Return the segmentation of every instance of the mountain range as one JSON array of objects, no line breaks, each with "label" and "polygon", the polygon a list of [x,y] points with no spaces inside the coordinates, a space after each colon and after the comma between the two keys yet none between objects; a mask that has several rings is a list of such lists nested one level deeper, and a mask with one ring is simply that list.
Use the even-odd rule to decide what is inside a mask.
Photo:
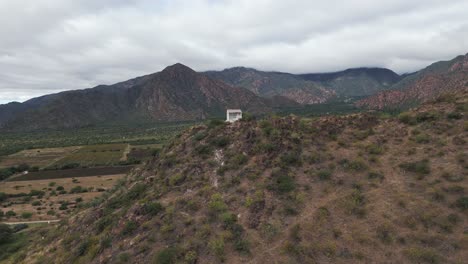
[{"label": "mountain range", "polygon": [[278,108],[356,99],[361,99],[355,104],[363,108],[376,109],[399,108],[410,106],[432,99],[444,92],[465,88],[467,84],[468,54],[449,61],[437,62],[415,73],[399,75],[391,70],[382,68],[357,68],[331,73],[294,74],[279,72],[267,72],[244,67],[236,67],[219,71],[197,72],[180,63],[167,67],[163,71],[139,77],[111,85],[100,85],[90,89],[68,91],[34,98],[23,103],[14,102],[0,106],[0,130],[29,130],[71,128],[114,122],[125,122],[138,120],[156,122],[199,120],[223,116],[226,108],[239,108],[254,113],[265,113],[273,111]]}]

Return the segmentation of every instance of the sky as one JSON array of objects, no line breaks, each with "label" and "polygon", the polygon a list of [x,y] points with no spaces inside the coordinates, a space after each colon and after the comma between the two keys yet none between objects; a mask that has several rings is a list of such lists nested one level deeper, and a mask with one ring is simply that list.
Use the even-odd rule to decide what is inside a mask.
[{"label": "sky", "polygon": [[180,62],[198,71],[217,70],[237,66],[252,67],[261,70],[270,70],[297,73],[326,72],[342,70],[354,67],[385,67],[400,73],[416,71],[436,61],[449,60],[459,55],[468,53],[468,0],[391,0],[316,1],[310,0],[70,0],[0,0],[0,104],[12,101],[22,101],[42,95],[67,90],[88,88],[101,84],[111,84],[138,76],[160,71],[167,66]]}]

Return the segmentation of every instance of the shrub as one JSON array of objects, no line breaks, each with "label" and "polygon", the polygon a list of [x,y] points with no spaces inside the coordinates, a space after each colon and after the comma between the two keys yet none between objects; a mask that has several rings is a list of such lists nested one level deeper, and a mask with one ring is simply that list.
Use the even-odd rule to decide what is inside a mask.
[{"label": "shrub", "polygon": [[321,170],[317,173],[317,177],[318,176],[320,180],[325,181],[323,180],[328,180],[330,179],[332,174],[331,171],[327,170]]},{"label": "shrub", "polygon": [[200,155],[205,157],[211,154],[212,150],[212,148],[208,145],[199,145],[195,147],[195,149],[196,153]]},{"label": "shrub", "polygon": [[28,228],[28,225],[23,223],[24,224],[17,224],[13,226],[12,231],[15,233],[25,229]]},{"label": "shrub", "polygon": [[7,198],[7,194],[3,192],[0,192],[0,202],[2,202],[6,200]]},{"label": "shrub", "polygon": [[221,194],[217,193],[212,195],[209,203],[208,204],[209,209],[215,212],[222,212],[228,209],[227,205],[224,202]]},{"label": "shrub", "polygon": [[215,239],[212,239],[209,243],[209,247],[210,249],[218,258],[223,259],[224,257],[224,251],[225,245],[223,237],[219,237]]},{"label": "shrub", "polygon": [[148,215],[154,216],[158,214],[160,212],[164,210],[163,206],[158,202],[152,202],[145,204],[143,207],[143,212]]},{"label": "shrub", "polygon": [[358,160],[350,161],[346,159],[342,159],[344,160],[339,161],[339,163],[345,170],[358,171],[363,171],[367,169],[367,165],[362,160]]},{"label": "shrub", "polygon": [[86,192],[88,191],[84,188],[80,186],[77,186],[73,187],[70,191],[71,194],[76,193],[81,193]]},{"label": "shrub", "polygon": [[185,180],[186,176],[180,173],[178,174],[172,175],[169,179],[169,184],[172,186],[176,186],[182,184]]},{"label": "shrub", "polygon": [[287,171],[281,170],[279,171],[274,171],[271,176],[272,176],[272,182],[269,184],[268,188],[279,193],[287,193],[293,191],[295,188],[295,183],[293,178],[289,175],[288,175]]},{"label": "shrub", "polygon": [[457,112],[451,112],[447,114],[447,118],[449,119],[458,120],[462,118],[464,116],[461,113]]},{"label": "shrub", "polygon": [[431,137],[429,135],[422,133],[423,134],[419,134],[414,137],[415,142],[418,143],[424,143],[422,144],[430,143],[431,139]]},{"label": "shrub", "polygon": [[137,199],[143,194],[146,189],[147,185],[142,183],[137,183],[128,191],[127,195],[128,199],[133,200]]},{"label": "shrub", "polygon": [[58,191],[63,191],[64,189],[64,187],[63,186],[59,186],[55,189]]},{"label": "shrub", "polygon": [[259,124],[260,128],[261,128],[263,133],[267,136],[270,136],[273,129],[272,123],[267,120],[262,120]]},{"label": "shrub", "polygon": [[416,116],[416,120],[418,123],[430,121],[434,121],[438,119],[439,117],[439,116],[436,112],[432,112],[432,111],[430,112],[422,112],[417,114]]},{"label": "shrub", "polygon": [[125,225],[122,231],[122,235],[129,235],[135,231],[138,227],[138,223],[134,221],[130,220]]},{"label": "shrub", "polygon": [[238,166],[243,165],[248,161],[248,157],[246,155],[242,154],[236,154],[230,161],[230,163],[235,166]]},{"label": "shrub", "polygon": [[226,124],[224,120],[218,119],[211,119],[208,123],[208,127],[211,128],[218,127],[216,126],[221,126]]},{"label": "shrub", "polygon": [[371,144],[367,146],[366,149],[368,153],[374,155],[378,155],[383,153],[383,148],[380,146],[376,144]]},{"label": "shrub", "polygon": [[230,142],[229,138],[226,136],[223,136],[215,138],[211,141],[211,144],[216,145],[214,146],[222,148],[226,146],[230,143]]},{"label": "shrub", "polygon": [[176,262],[177,252],[177,251],[175,248],[171,247],[169,247],[158,252],[154,260],[155,263],[158,264],[172,264]]},{"label": "shrub", "polygon": [[194,136],[194,140],[199,141],[205,138],[207,135],[206,131],[201,131],[197,132]]},{"label": "shrub", "polygon": [[7,211],[5,214],[5,215],[7,218],[16,216],[16,213],[14,211],[10,210],[11,211]]},{"label": "shrub", "polygon": [[23,212],[21,215],[22,218],[26,219],[30,219],[32,217],[32,213],[30,212]]},{"label": "shrub", "polygon": [[401,113],[398,117],[399,121],[405,124],[412,125],[414,125],[416,122],[416,120],[411,114],[407,113]]},{"label": "shrub", "polygon": [[290,152],[287,152],[280,157],[282,167],[296,166],[300,166],[302,163],[301,157],[299,152],[288,151]]},{"label": "shrub", "polygon": [[34,206],[40,206],[41,204],[41,202],[39,201],[34,201],[34,203],[33,201],[31,205]]},{"label": "shrub", "polygon": [[13,231],[8,225],[4,224],[0,224],[0,244],[6,243],[7,242],[11,239],[13,235]]},{"label": "shrub", "polygon": [[56,184],[56,182],[49,182],[48,186],[51,187],[55,186]]},{"label": "shrub", "polygon": [[406,171],[416,173],[421,175],[425,175],[430,173],[430,170],[429,161],[426,159],[423,160],[414,162],[408,162],[400,164],[399,167],[405,170]]},{"label": "shrub", "polygon": [[433,264],[440,263],[441,259],[441,258],[437,253],[430,249],[425,248],[421,248],[417,247],[419,248],[410,248],[405,250],[405,253],[409,259],[417,263],[422,263],[420,262],[427,263],[431,263]]},{"label": "shrub", "polygon": [[468,197],[466,196],[464,197],[462,197],[456,200],[455,205],[456,203],[456,206],[463,210],[467,210],[468,208]]},{"label": "shrub", "polygon": [[368,177],[368,179],[380,179],[380,180],[384,179],[384,175],[380,173],[376,172],[369,172]]},{"label": "shrub", "polygon": [[66,210],[68,209],[68,204],[66,203],[62,203],[59,208],[59,210],[63,210],[61,211]]}]

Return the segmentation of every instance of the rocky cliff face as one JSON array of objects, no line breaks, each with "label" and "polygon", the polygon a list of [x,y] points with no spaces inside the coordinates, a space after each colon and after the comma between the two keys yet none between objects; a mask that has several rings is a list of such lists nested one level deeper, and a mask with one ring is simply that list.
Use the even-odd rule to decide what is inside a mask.
[{"label": "rocky cliff face", "polygon": [[357,106],[374,109],[400,108],[414,105],[434,99],[442,94],[464,89],[468,89],[468,54],[464,56],[459,56],[451,61],[436,63],[404,79],[391,90],[382,92],[364,99],[357,102]]}]

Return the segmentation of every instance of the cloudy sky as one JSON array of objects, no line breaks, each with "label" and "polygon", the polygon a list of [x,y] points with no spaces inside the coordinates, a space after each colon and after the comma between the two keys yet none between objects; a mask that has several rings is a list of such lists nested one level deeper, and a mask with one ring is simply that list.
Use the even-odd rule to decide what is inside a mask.
[{"label": "cloudy sky", "polygon": [[468,1],[464,0],[397,0],[387,1],[365,0],[346,1],[278,0],[56,0],[0,0],[0,104],[12,101],[23,101],[36,96],[65,90],[91,87],[100,84],[110,84],[141,75],[159,71],[168,65],[181,62],[199,71],[225,68],[242,65],[263,70],[272,70],[298,73],[335,71],[352,67],[369,66],[387,67],[399,73],[415,71],[435,61],[446,60],[468,52]]}]

